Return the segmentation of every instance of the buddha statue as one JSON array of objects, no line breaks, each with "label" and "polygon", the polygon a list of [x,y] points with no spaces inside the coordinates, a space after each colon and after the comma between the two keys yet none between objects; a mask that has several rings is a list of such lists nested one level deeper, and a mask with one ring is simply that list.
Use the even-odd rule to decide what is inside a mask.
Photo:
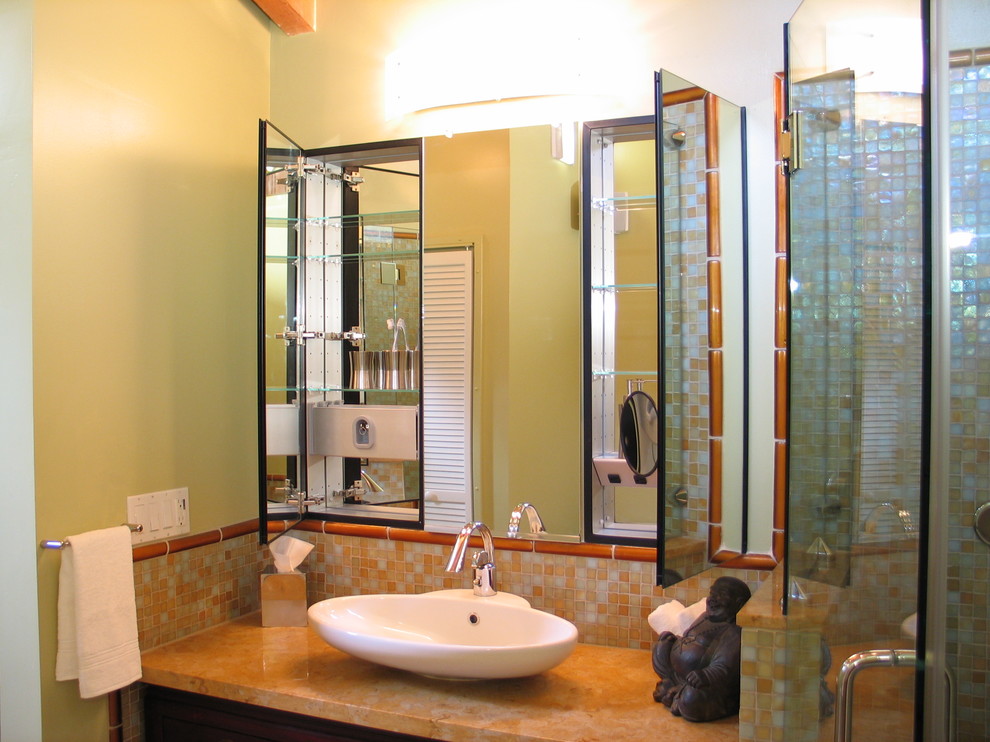
[{"label": "buddha statue", "polygon": [[667,706],[673,714],[693,722],[712,721],[736,714],[739,710],[740,680],[741,628],[735,623],[736,615],[751,596],[750,589],[743,581],[733,577],[720,577],[712,584],[706,603],[706,609],[681,637],[667,631],[662,632],[654,646],[652,656],[654,672],[660,677],[653,694],[654,700]]}]

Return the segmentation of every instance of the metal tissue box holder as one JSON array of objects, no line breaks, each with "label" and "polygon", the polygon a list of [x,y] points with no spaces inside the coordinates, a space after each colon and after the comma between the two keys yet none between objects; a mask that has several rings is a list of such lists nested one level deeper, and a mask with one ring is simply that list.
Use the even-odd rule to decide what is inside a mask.
[{"label": "metal tissue box holder", "polygon": [[308,625],[306,586],[307,574],[299,571],[277,573],[273,565],[269,565],[260,576],[260,587],[262,614],[262,625],[266,627],[304,627]]}]

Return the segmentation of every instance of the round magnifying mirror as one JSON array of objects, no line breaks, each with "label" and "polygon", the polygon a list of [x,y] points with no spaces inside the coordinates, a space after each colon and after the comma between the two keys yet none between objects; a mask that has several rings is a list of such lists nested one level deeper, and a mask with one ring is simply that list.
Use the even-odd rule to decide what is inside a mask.
[{"label": "round magnifying mirror", "polygon": [[638,390],[627,395],[621,409],[619,423],[619,434],[621,450],[626,462],[634,473],[647,477],[654,472],[658,465],[659,441],[658,430],[659,415],[652,398],[645,392]]}]

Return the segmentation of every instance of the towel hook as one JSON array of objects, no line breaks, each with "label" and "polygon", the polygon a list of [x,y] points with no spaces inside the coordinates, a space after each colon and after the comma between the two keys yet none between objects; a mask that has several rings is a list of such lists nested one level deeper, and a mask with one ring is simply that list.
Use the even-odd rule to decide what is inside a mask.
[{"label": "towel hook", "polygon": [[[44,540],[40,542],[40,548],[60,550],[70,545],[68,539],[64,539],[62,540]],[[143,531],[143,524],[124,523],[132,532],[139,533]]]}]

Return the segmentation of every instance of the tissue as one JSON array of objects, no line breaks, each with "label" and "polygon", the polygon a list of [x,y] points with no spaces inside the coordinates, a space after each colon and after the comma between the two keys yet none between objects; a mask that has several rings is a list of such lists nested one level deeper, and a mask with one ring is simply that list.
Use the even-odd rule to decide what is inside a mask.
[{"label": "tissue", "polygon": [[678,636],[683,636],[692,623],[706,610],[706,599],[702,599],[688,607],[676,600],[665,603],[656,608],[648,617],[648,623],[658,635],[667,630]]},{"label": "tissue", "polygon": [[269,545],[272,554],[275,567],[278,573],[289,573],[295,571],[314,547],[314,545],[302,540],[289,536],[281,536]]}]

